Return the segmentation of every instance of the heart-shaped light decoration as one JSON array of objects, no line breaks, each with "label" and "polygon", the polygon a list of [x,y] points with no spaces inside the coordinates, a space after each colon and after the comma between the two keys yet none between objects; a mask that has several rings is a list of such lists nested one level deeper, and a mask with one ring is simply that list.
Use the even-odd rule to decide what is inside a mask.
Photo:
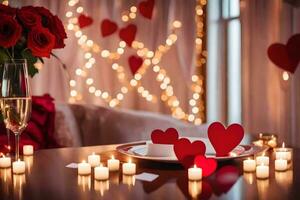
[{"label": "heart-shaped light decoration", "polygon": [[227,129],[219,122],[214,122],[209,126],[208,131],[208,137],[210,141],[216,152],[216,156],[228,156],[229,152],[230,152],[237,146],[238,146],[243,138],[244,134],[244,130],[242,126],[238,124],[231,124]]},{"label": "heart-shaped light decoration", "polygon": [[132,55],[132,57],[131,55],[128,59],[130,69],[132,74],[134,75],[139,69],[142,65],[143,63],[143,59],[141,57]]},{"label": "heart-shaped light decoration", "polygon": [[213,158],[207,158],[203,155],[197,155],[194,160],[194,164],[198,167],[202,169],[202,176],[205,177],[210,176],[215,171],[217,167],[217,163],[215,159]]},{"label": "heart-shaped light decoration", "polygon": [[198,155],[204,155],[206,150],[206,146],[205,145],[202,141],[198,140],[198,141],[191,142],[186,138],[181,138],[174,143],[174,147],[173,148],[176,156],[179,162],[186,168],[193,166],[195,157]]},{"label": "heart-shaped light decoration", "polygon": [[137,26],[133,24],[129,24],[129,25],[121,29],[120,28],[119,35],[120,39],[126,42],[127,45],[131,47],[131,45],[135,38],[137,30]]},{"label": "heart-shaped light decoration", "polygon": [[138,6],[139,11],[143,17],[144,16],[146,18],[151,19],[152,17],[154,6],[155,1],[153,0],[145,0],[147,1],[140,2]]},{"label": "heart-shaped light decoration", "polygon": [[81,14],[78,18],[78,22],[79,26],[81,29],[85,27],[89,26],[93,23],[93,19],[90,17],[83,14]]},{"label": "heart-shaped light decoration", "polygon": [[179,135],[176,129],[172,128],[168,128],[165,132],[159,129],[152,131],[151,136],[152,143],[157,144],[173,144],[178,140],[179,136]]},{"label": "heart-shaped light decoration", "polygon": [[103,37],[109,36],[110,35],[117,31],[118,27],[116,23],[108,19],[104,19],[101,23],[101,32]]}]

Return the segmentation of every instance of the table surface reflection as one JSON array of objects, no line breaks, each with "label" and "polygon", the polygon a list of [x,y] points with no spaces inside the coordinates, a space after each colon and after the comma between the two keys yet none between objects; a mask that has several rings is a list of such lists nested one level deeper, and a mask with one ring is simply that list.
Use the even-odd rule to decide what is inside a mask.
[{"label": "table surface reflection", "polygon": [[293,161],[289,170],[285,172],[274,172],[274,156],[271,150],[269,153],[271,157],[270,168],[270,178],[265,180],[257,180],[254,173],[243,173],[241,160],[219,163],[218,170],[210,177],[205,179],[200,182],[189,182],[187,179],[187,171],[182,169],[180,165],[133,160],[137,165],[137,173],[146,172],[159,174],[158,178],[152,182],[144,182],[137,180],[131,176],[123,176],[120,172],[110,173],[109,181],[95,181],[92,176],[78,176],[76,169],[65,168],[66,165],[73,162],[80,162],[87,159],[87,156],[93,152],[101,154],[101,162],[105,162],[113,155],[124,163],[128,158],[118,153],[114,150],[117,145],[105,145],[103,146],[98,146],[75,148],[67,148],[44,150],[36,151],[33,157],[24,157],[27,167],[25,175],[12,175],[11,169],[0,169],[0,195],[1,199],[41,199],[45,200],[50,199],[145,199],[241,199],[300,199],[300,149],[294,149],[293,156]]}]

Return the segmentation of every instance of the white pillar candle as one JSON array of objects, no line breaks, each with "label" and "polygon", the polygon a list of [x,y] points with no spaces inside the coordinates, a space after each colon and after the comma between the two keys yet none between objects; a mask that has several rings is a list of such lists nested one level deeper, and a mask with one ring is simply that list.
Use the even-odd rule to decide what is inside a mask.
[{"label": "white pillar candle", "polygon": [[109,172],[108,167],[105,167],[100,164],[100,166],[94,168],[94,178],[97,180],[107,180],[109,177]]},{"label": "white pillar candle", "polygon": [[130,159],[128,163],[123,163],[122,168],[123,174],[128,175],[134,175],[136,172],[136,164],[131,162],[131,161]]},{"label": "white pillar candle", "polygon": [[264,179],[269,177],[269,166],[265,165],[262,164],[262,165],[257,166],[256,169],[256,177],[260,179]]},{"label": "white pillar candle", "polygon": [[252,159],[248,158],[248,159],[243,161],[243,170],[246,172],[254,172],[256,168],[256,161]]},{"label": "white pillar candle", "polygon": [[23,155],[25,155],[30,156],[28,155],[33,155],[34,149],[32,145],[24,145],[23,148]]},{"label": "white pillar candle", "polygon": [[9,157],[5,157],[3,154],[2,157],[0,159],[0,168],[7,168],[11,166],[11,158]]},{"label": "white pillar candle", "polygon": [[259,165],[263,165],[261,164],[265,165],[269,165],[269,157],[264,155],[260,156],[257,156],[256,159],[256,164]]},{"label": "white pillar candle", "polygon": [[88,162],[87,164],[86,161],[82,161],[82,163],[79,163],[78,166],[78,175],[89,175],[91,172],[91,166]]},{"label": "white pillar candle", "polygon": [[20,161],[20,159],[17,161],[13,162],[12,169],[13,167],[13,173],[16,174],[21,174],[25,172],[25,163],[24,161]]},{"label": "white pillar candle", "polygon": [[283,171],[287,170],[287,160],[281,159],[276,159],[275,162],[275,170],[278,171]]},{"label": "white pillar candle", "polygon": [[194,181],[198,181],[202,179],[202,169],[197,167],[195,164],[194,167],[188,169],[188,179]]},{"label": "white pillar candle", "polygon": [[119,169],[120,162],[119,160],[114,158],[114,156],[112,156],[111,159],[110,158],[107,162],[107,165],[109,169],[109,171],[118,171]]},{"label": "white pillar candle", "polygon": [[100,155],[97,155],[93,152],[92,154],[88,156],[88,162],[92,167],[96,167],[96,166],[100,165]]},{"label": "white pillar candle", "polygon": [[276,159],[284,159],[288,161],[291,161],[292,157],[292,150],[291,148],[287,148],[286,149],[285,144],[284,141],[281,148],[276,148],[275,151],[275,155]]}]

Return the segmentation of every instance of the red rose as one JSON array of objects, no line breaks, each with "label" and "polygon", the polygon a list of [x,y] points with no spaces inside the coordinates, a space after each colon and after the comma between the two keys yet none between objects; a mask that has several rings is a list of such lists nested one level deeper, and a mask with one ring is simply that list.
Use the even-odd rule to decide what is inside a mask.
[{"label": "red rose", "polygon": [[27,6],[29,7],[24,7],[17,11],[17,17],[19,20],[25,27],[30,28],[34,26],[35,26],[41,25],[41,16],[34,12],[34,11],[31,6]]},{"label": "red rose", "polygon": [[12,16],[0,14],[0,46],[7,48],[15,45],[21,36],[22,30],[22,28],[18,23]]},{"label": "red rose", "polygon": [[4,14],[14,16],[16,14],[16,10],[18,9],[14,8],[13,8],[9,6],[4,5],[0,3],[0,14]]},{"label": "red rose", "polygon": [[52,23],[54,15],[47,9],[43,7],[34,7],[35,12],[36,12],[41,16],[42,20],[42,25],[47,28],[49,28]]},{"label": "red rose", "polygon": [[65,31],[64,27],[60,19],[56,16],[54,16],[53,19],[51,26],[49,28],[52,34],[54,34],[56,38],[55,48],[63,48],[65,46],[64,41],[67,37],[67,35]]},{"label": "red rose", "polygon": [[35,56],[42,57],[50,57],[50,54],[55,45],[55,36],[52,34],[50,32],[47,28],[44,28],[40,26],[38,27],[33,27],[29,33],[28,36],[28,48],[33,52],[31,53]]}]

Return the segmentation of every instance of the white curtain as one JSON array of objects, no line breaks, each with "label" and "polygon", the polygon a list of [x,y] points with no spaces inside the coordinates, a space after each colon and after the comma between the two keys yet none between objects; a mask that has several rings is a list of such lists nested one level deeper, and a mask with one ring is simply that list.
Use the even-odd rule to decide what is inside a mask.
[{"label": "white curtain", "polygon": [[300,33],[300,9],[292,6],[281,0],[241,0],[242,34],[242,42],[243,46],[242,55],[243,105],[243,122],[248,131],[254,133],[269,132],[278,134],[280,141],[284,141],[293,146],[300,146],[300,71],[299,66],[295,73],[291,75],[289,81],[284,81],[282,77],[283,71],[274,65],[267,57],[267,50],[268,46],[275,42],[286,43],[289,37],[296,33]]},{"label": "white curtain", "polygon": [[[182,27],[178,32],[178,39],[176,43],[163,57],[161,61],[160,66],[164,67],[171,78],[175,94],[179,98],[181,107],[187,112],[189,108],[188,100],[191,95],[189,88],[191,76],[194,70],[195,10],[196,1],[192,0],[187,1],[175,0],[157,0],[155,3],[155,10],[152,20],[147,19],[138,14],[136,19],[132,23],[136,24],[138,28],[136,40],[143,42],[150,49],[154,51],[160,44],[165,43],[167,37],[171,32],[171,28],[173,20],[180,20],[182,23]],[[79,0],[80,3],[84,9],[84,13],[90,15],[94,20],[93,25],[82,30],[86,35],[98,43],[104,49],[115,50],[120,40],[117,33],[106,38],[102,37],[100,31],[100,23],[103,19],[108,18],[116,22],[120,28],[128,25],[121,21],[121,15],[123,11],[128,10],[132,5],[136,5],[142,1],[126,0],[99,0],[95,1]],[[60,67],[56,59],[52,57],[50,60],[47,60],[43,68],[33,81],[33,94],[39,95],[48,92],[58,101],[67,102],[69,97],[69,84],[66,75]],[[106,105],[100,98],[90,94],[85,83],[75,76],[74,70],[79,66],[84,65],[84,59],[83,52],[79,46],[73,32],[68,30],[68,38],[64,49],[55,51],[55,54],[67,65],[68,71],[71,75],[79,84],[79,89],[83,95],[82,103],[101,105]],[[156,76],[150,67],[142,80],[143,86],[158,97],[158,102],[154,104],[147,101],[138,95],[135,89],[129,92],[121,104],[121,107],[134,109],[147,110],[164,113],[170,113],[170,109],[163,104],[160,100],[161,90],[156,80]],[[99,55],[95,55],[97,65],[92,68],[91,73],[97,87],[103,91],[107,91],[114,95],[122,86],[119,82],[115,73],[111,68],[111,64],[104,59]],[[17,6],[29,5],[44,6],[60,17],[65,24],[67,24],[66,12],[69,10],[68,1],[38,0],[28,0],[18,1],[10,0],[12,6],[19,5]],[[132,77],[129,69],[127,59],[131,55],[136,53],[129,48],[120,60],[120,64],[125,68],[129,81]]]}]

